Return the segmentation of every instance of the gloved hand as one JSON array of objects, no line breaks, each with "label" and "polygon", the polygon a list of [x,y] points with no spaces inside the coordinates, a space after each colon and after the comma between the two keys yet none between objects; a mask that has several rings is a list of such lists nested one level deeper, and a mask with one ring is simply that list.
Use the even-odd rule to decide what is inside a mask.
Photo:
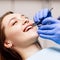
[{"label": "gloved hand", "polygon": [[[37,31],[40,37],[51,40],[59,44],[60,44],[60,21],[51,17],[47,17],[49,18],[45,18],[42,22],[42,24],[39,28],[38,26],[38,31]],[[49,25],[48,23],[49,21]]]},{"label": "gloved hand", "polygon": [[45,9],[40,10],[42,11],[37,12],[33,18],[33,19],[35,23],[36,25],[37,23],[37,25],[42,23],[42,22],[45,18],[53,16],[51,15],[51,11],[49,9],[45,8]]}]

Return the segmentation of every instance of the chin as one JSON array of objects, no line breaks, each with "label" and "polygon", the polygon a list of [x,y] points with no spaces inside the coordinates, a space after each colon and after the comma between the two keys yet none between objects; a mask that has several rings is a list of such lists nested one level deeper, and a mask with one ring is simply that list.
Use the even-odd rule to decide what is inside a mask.
[{"label": "chin", "polygon": [[30,33],[32,36],[37,37],[38,37],[38,35],[37,30],[31,30]]},{"label": "chin", "polygon": [[31,32],[31,36],[30,34],[31,38],[36,39],[38,38],[38,33],[36,32]]},{"label": "chin", "polygon": [[30,39],[30,42],[33,43],[37,42],[35,41],[38,40],[38,35],[33,35],[33,33]]}]

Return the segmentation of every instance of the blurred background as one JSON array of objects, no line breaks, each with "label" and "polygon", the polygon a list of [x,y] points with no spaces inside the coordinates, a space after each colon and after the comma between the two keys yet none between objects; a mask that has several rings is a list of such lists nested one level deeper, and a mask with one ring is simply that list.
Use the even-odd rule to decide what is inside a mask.
[{"label": "blurred background", "polygon": [[[44,8],[50,8],[48,9],[53,8],[52,13],[52,14],[54,18],[58,18],[59,15],[60,17],[60,0],[0,0],[0,16],[2,16],[5,12],[9,11],[13,11],[14,12],[23,14],[29,17],[29,19],[33,20],[33,17],[36,12]],[[39,37],[40,44],[41,44],[43,48],[45,48],[53,46],[57,46],[59,44],[57,44],[52,41],[43,39]]]}]

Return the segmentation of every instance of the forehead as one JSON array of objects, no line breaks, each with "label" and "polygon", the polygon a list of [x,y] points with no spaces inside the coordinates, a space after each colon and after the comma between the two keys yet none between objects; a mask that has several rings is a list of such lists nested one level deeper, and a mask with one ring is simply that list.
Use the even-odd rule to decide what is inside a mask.
[{"label": "forehead", "polygon": [[2,23],[2,25],[6,25],[6,23],[8,23],[10,19],[14,18],[15,17],[19,19],[21,19],[21,14],[15,13],[14,14],[10,14],[4,17]]},{"label": "forehead", "polygon": [[14,17],[16,17],[20,19],[21,18],[21,14],[13,13],[15,14],[10,14],[4,17],[3,21],[9,20]]}]

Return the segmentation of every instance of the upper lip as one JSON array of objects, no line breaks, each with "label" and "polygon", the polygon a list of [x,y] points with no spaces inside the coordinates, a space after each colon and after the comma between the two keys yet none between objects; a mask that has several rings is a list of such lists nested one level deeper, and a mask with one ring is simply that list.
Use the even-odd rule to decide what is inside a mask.
[{"label": "upper lip", "polygon": [[33,23],[30,23],[26,25],[25,26],[23,30],[25,32],[27,28],[30,29],[27,27],[31,26],[31,29],[33,27]]}]

